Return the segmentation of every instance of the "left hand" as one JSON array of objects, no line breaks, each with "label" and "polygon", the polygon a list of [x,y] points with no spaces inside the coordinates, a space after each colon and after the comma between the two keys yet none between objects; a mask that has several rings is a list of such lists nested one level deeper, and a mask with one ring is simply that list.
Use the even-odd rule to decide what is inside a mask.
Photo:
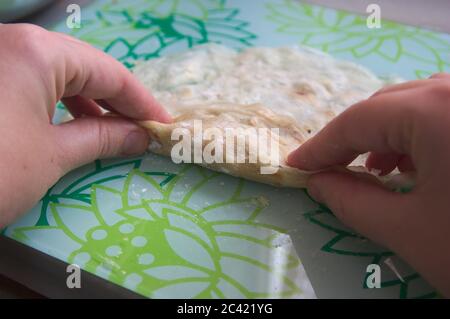
[{"label": "left hand", "polygon": [[[122,64],[106,54],[83,42],[63,34],[47,31],[36,26],[24,24],[0,24],[0,110],[2,115],[0,119],[0,197],[2,201],[0,208],[0,229],[12,221],[35,204],[56,181],[70,170],[99,158],[136,155],[145,151],[148,145],[149,139],[145,131],[127,118],[139,120],[155,120],[165,122],[170,121],[170,116]],[[76,119],[61,125],[51,125],[56,103],[61,99]],[[101,106],[109,110],[124,116],[122,117],[102,116]]]}]

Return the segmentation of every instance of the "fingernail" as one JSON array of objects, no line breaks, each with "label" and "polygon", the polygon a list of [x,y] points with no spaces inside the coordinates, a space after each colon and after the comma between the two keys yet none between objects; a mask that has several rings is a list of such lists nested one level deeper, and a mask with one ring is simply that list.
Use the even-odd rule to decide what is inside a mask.
[{"label": "fingernail", "polygon": [[143,130],[133,130],[128,134],[123,143],[121,150],[121,154],[127,156],[137,155],[142,153],[146,150],[149,141],[149,137],[147,133]]},{"label": "fingernail", "polygon": [[307,189],[308,195],[316,201],[320,203],[322,203],[324,202],[320,189],[314,184],[311,183],[307,185]]}]

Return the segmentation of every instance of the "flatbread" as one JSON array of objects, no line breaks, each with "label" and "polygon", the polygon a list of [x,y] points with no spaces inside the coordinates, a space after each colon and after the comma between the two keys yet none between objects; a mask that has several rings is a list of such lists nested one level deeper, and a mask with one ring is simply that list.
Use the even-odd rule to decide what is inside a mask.
[{"label": "flatbread", "polygon": [[[135,75],[174,117],[173,123],[165,124],[152,121],[141,122],[153,139],[149,150],[170,157],[172,148],[178,142],[171,139],[172,131],[182,128],[192,133],[194,120],[202,120],[203,128],[216,127],[223,131],[228,127],[255,128],[279,128],[279,134],[270,136],[270,142],[278,143],[280,152],[278,171],[273,174],[261,174],[261,169],[267,162],[262,159],[254,163],[201,163],[200,165],[236,176],[277,186],[304,187],[309,173],[287,166],[286,159],[289,153],[315,134],[333,118],[349,106],[369,96],[385,84],[369,71],[355,64],[339,60],[316,50],[301,47],[285,48],[252,48],[239,52],[220,45],[208,44],[180,53],[139,63],[134,70]],[[248,143],[244,156],[247,160],[255,150]],[[202,141],[204,148],[208,141]]]},{"label": "flatbread", "polygon": [[[152,140],[150,151],[167,156],[171,156],[171,151],[177,142],[171,139],[172,132],[177,128],[182,128],[190,131],[194,137],[194,120],[202,120],[203,130],[213,127],[222,130],[222,136],[226,136],[225,129],[235,127],[244,128],[280,128],[277,138],[270,136],[270,142],[275,142],[280,151],[279,166],[273,174],[261,174],[261,167],[269,166],[270,160],[257,157],[255,162],[249,161],[250,155],[258,153],[257,145],[249,143],[248,139],[245,139],[244,157],[245,163],[201,163],[200,165],[235,176],[241,177],[251,180],[279,186],[294,187],[304,187],[306,180],[307,173],[298,169],[287,166],[285,162],[285,156],[306,140],[308,134],[307,129],[300,127],[291,117],[275,114],[269,109],[259,104],[247,105],[223,104],[209,104],[211,105],[196,106],[189,112],[185,112],[174,119],[173,123],[165,124],[154,121],[146,121],[141,123],[150,133]],[[212,140],[202,139],[202,150]],[[237,147],[233,147],[233,158],[236,158]],[[226,151],[224,142],[222,151],[224,155],[222,159],[226,157]]]}]

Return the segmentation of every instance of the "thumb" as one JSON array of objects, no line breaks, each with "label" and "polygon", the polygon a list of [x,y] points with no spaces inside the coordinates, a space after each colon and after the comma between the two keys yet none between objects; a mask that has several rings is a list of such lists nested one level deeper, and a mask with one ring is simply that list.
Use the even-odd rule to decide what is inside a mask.
[{"label": "thumb", "polygon": [[149,136],[146,131],[131,121],[121,118],[106,116],[101,117],[84,117],[73,120],[54,127],[56,131],[55,136],[58,147],[57,152],[60,166],[64,173],[100,158],[105,158],[137,155],[144,152],[148,146],[149,140]]},{"label": "thumb", "polygon": [[366,237],[388,247],[397,246],[398,241],[402,239],[402,235],[399,231],[407,218],[408,207],[408,194],[401,194],[390,191],[378,183],[368,179],[366,174],[359,174],[331,171],[327,171],[312,175],[307,182],[307,186],[308,192],[313,199],[328,206],[335,215],[345,224]]}]

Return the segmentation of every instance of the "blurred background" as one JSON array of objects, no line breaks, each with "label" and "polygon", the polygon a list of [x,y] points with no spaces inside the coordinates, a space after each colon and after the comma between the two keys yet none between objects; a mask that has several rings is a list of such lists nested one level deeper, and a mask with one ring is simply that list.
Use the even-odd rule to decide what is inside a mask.
[{"label": "blurred background", "polygon": [[[427,1],[421,0],[320,0],[308,0],[303,2],[316,4],[357,13],[366,13],[367,6],[372,3],[378,4],[382,9],[382,18],[419,26],[426,27],[439,31],[450,32],[450,21],[448,17],[450,10],[450,0],[431,0]],[[49,27],[63,18],[67,15],[66,9],[69,4],[77,4],[81,7],[88,5],[97,0],[0,0],[0,22],[4,23],[9,22],[25,22],[34,23],[45,27]],[[116,0],[122,2],[127,2],[127,0]],[[243,0],[246,1],[259,1],[257,0]]]}]

